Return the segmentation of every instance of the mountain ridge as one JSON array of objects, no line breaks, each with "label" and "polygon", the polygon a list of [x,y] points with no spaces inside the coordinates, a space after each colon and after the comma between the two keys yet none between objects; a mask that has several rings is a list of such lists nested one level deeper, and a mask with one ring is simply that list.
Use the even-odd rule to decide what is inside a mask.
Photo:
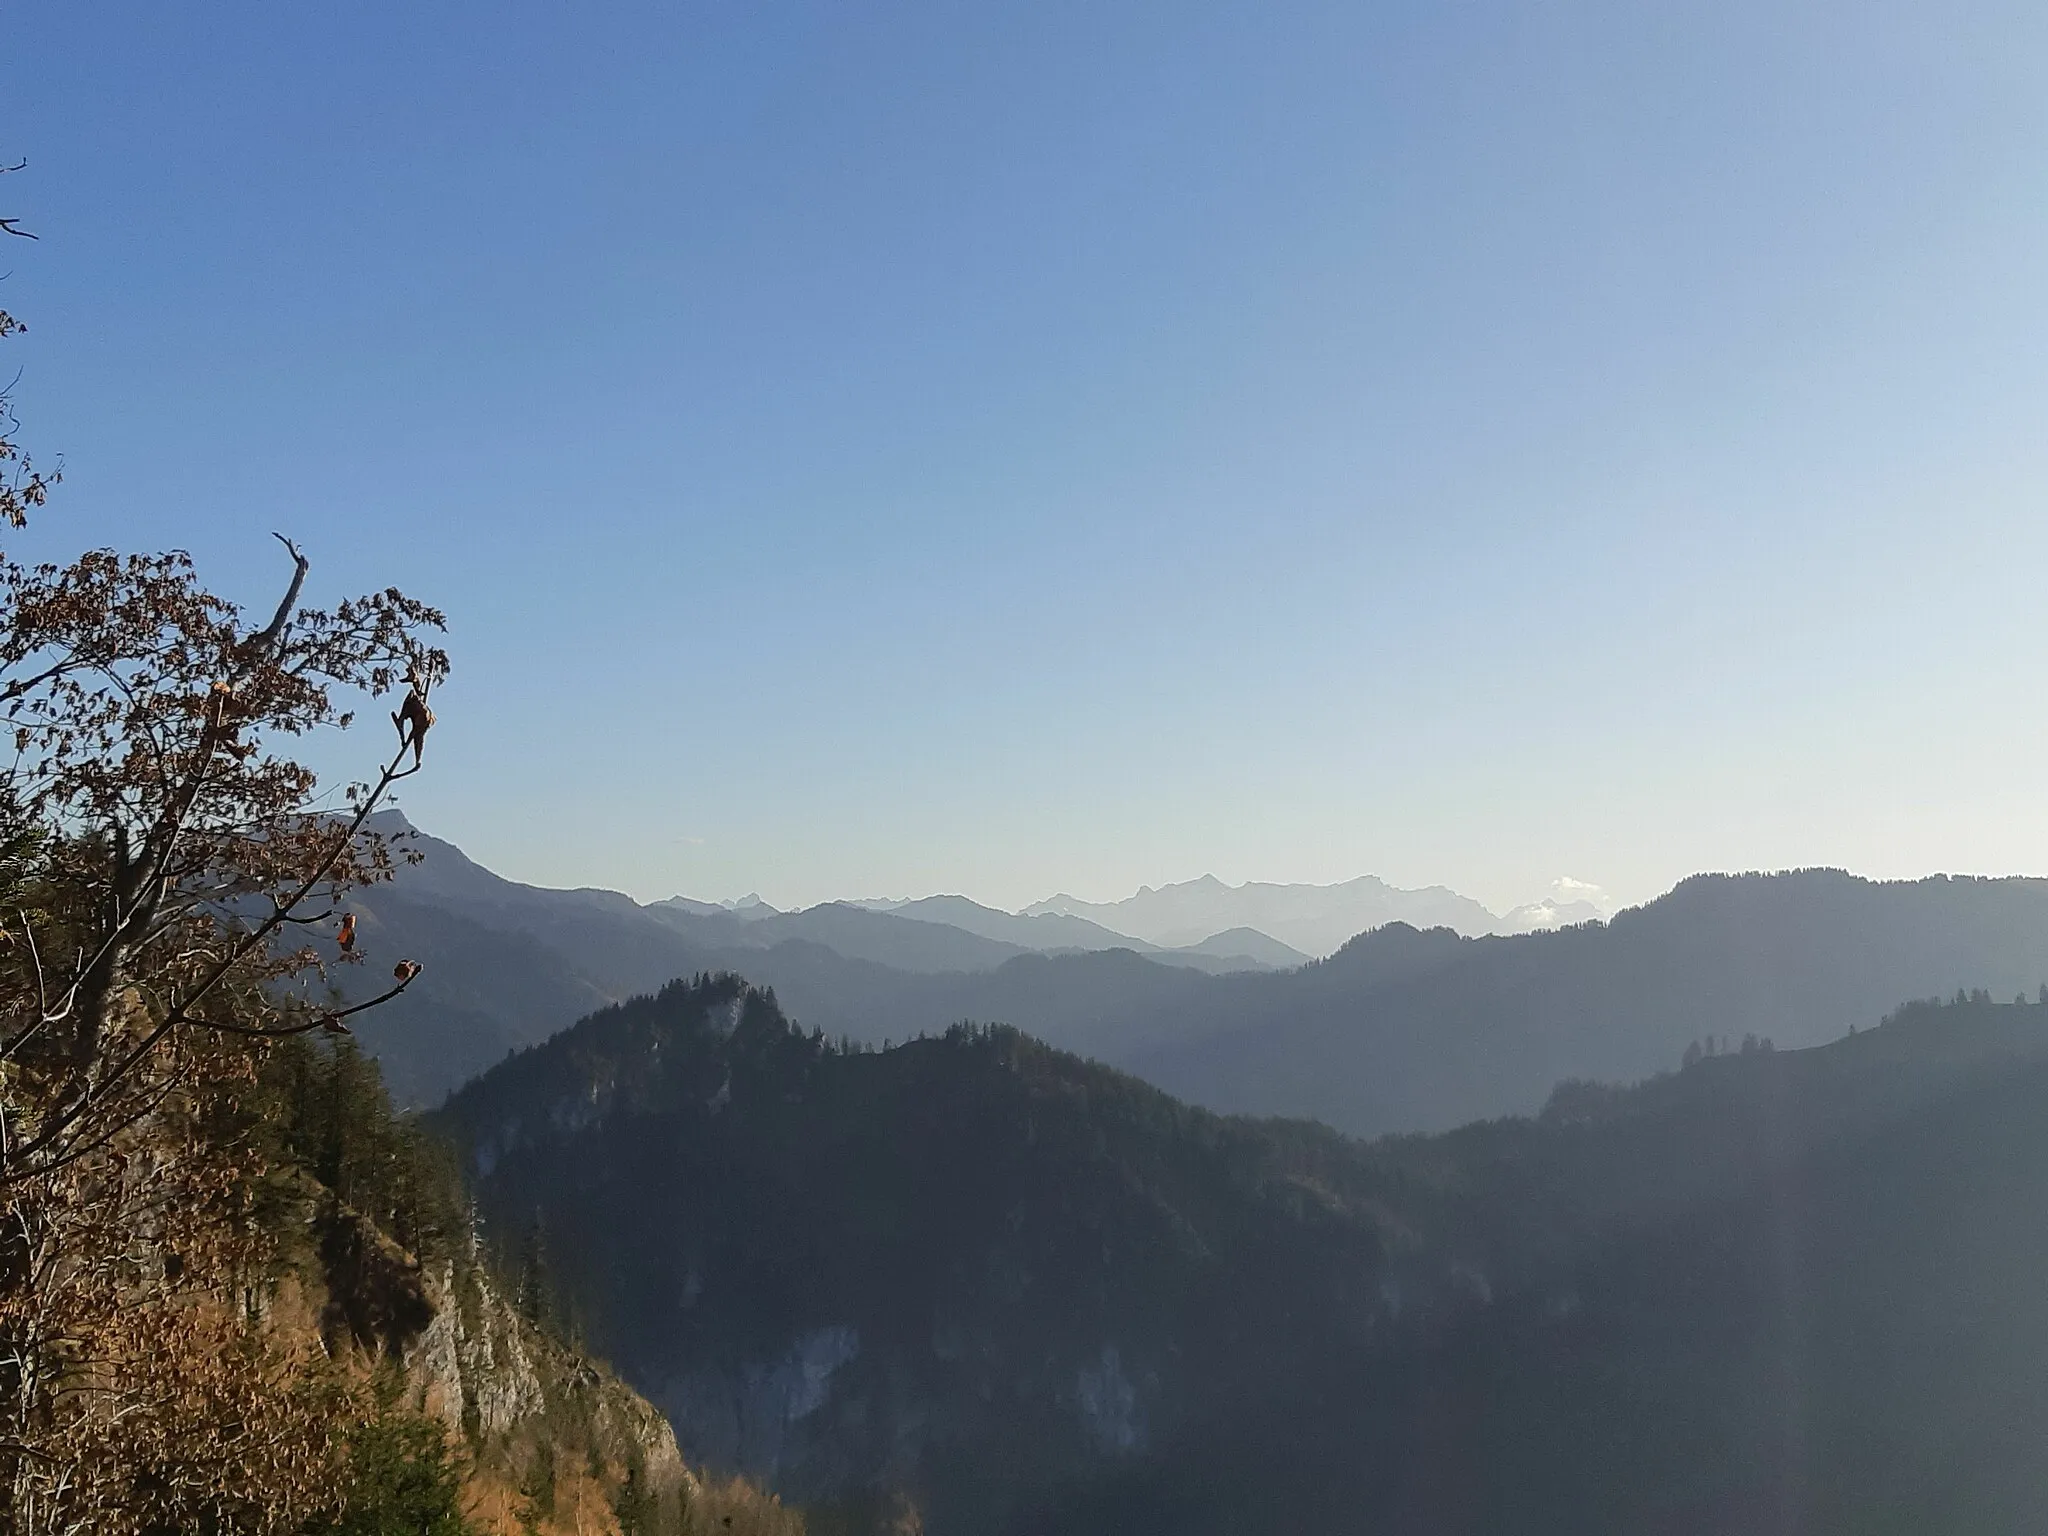
[{"label": "mountain ridge", "polygon": [[[1238,1112],[1308,1114],[1356,1132],[1440,1129],[1469,1119],[1531,1110],[1561,1077],[1632,1081],[1673,1065],[1689,1040],[1719,1031],[1773,1036],[1781,1045],[1815,1046],[1913,999],[1984,984],[2005,995],[2039,986],[2048,970],[2048,880],[1937,876],[1909,882],[1874,882],[1833,869],[1769,874],[1692,876],[1664,896],[1599,923],[1527,935],[1427,941],[1386,929],[1360,936],[1320,965],[1268,978],[1257,990],[1259,1012],[1233,1022],[1215,1008],[1120,1063],[1195,1103]],[[1435,956],[1434,968],[1344,985],[1373,955],[1423,945]]]},{"label": "mountain ridge", "polygon": [[[1782,1046],[1814,1045],[1908,1000],[1986,983],[2004,993],[2038,985],[2048,967],[2048,882],[1938,877],[1916,882],[1869,882],[1839,871],[1692,877],[1661,898],[1601,923],[1525,936],[1473,938],[1393,924],[1355,938],[1326,959],[1285,969],[1204,976],[1127,948],[1060,954],[1001,950],[997,941],[960,934],[980,955],[1009,954],[989,970],[909,973],[796,936],[765,946],[706,940],[779,920],[722,917],[708,927],[651,912],[614,893],[552,892],[501,880],[448,845],[428,840],[426,861],[360,897],[366,941],[377,957],[399,942],[426,967],[412,989],[358,1026],[404,1102],[430,1104],[513,1049],[534,1043],[598,1007],[700,972],[736,970],[769,987],[804,1025],[865,1042],[937,1032],[963,1020],[1010,1023],[1051,1043],[1133,1070],[1193,1101],[1223,1110],[1314,1115],[1354,1132],[1439,1129],[1476,1116],[1531,1111],[1563,1076],[1631,1079],[1673,1064],[1690,1040],[1712,1033],[1773,1035]],[[895,929],[925,942],[958,931],[903,918]],[[344,986],[361,985],[373,968],[339,972]]]},{"label": "mountain ridge", "polygon": [[1092,903],[1061,893],[1022,909],[1026,915],[1054,914],[1080,917],[1169,948],[1199,943],[1224,930],[1248,926],[1312,958],[1326,956],[1355,934],[1398,920],[1419,927],[1446,927],[1472,935],[1492,932],[1499,920],[1486,907],[1443,886],[1402,890],[1371,874],[1326,885],[1248,882],[1232,887],[1210,873],[1193,880],[1159,887],[1145,886],[1132,896],[1116,902]]},{"label": "mountain ridge", "polygon": [[[789,1498],[884,1482],[915,1493],[930,1531],[1205,1536],[1256,1529],[1512,1529],[1535,1533],[1865,1528],[1874,1509],[1908,1510],[1902,1529],[1930,1529],[1970,1450],[1937,1429],[1993,1382],[2007,1429],[1974,1476],[1999,1531],[2048,1494],[2048,1471],[2028,1449],[2048,1428],[2048,1394],[2010,1395],[2048,1370],[2034,1281],[2048,1238],[2048,1005],[1920,1005],[1813,1050],[1718,1053],[1635,1087],[1566,1083],[1538,1115],[1362,1144],[1307,1123],[1220,1118],[1007,1030],[960,1030],[886,1051],[840,1051],[793,1028],[763,994],[719,977],[607,1010],[468,1086],[440,1117],[467,1150],[485,1212],[542,1221],[598,1336],[629,1379],[668,1409],[687,1454],[766,1477]],[[1903,1229],[1941,1231],[1897,1291],[1877,1261]],[[1798,1399],[1774,1376],[1790,1330],[1804,1330],[1815,1371]],[[1789,1240],[1824,1312],[1788,1318],[1782,1265]],[[1872,1392],[1872,1359],[1914,1381],[1914,1393]],[[1803,1401],[1825,1435],[1753,1409]],[[1823,1204],[1788,1232],[1785,1203],[1808,1191]],[[1802,1495],[1830,1520],[1787,1523]],[[1954,1198],[1958,1176],[1993,1199]]]}]

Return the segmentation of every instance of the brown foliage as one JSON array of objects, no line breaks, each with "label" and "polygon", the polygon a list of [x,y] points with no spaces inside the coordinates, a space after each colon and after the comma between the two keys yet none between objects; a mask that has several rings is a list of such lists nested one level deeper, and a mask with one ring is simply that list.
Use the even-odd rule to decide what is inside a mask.
[{"label": "brown foliage", "polygon": [[684,1536],[780,1536],[804,1536],[806,1524],[803,1514],[745,1480],[736,1478],[701,1480],[689,1504],[684,1523]]},{"label": "brown foliage", "polygon": [[[16,423],[7,393],[0,390],[0,521],[16,529],[25,525],[30,511],[43,505],[51,488],[61,480],[61,472],[39,472],[21,450],[15,438]],[[26,327],[11,314],[0,309],[0,340],[24,331]]]},{"label": "brown foliage", "polygon": [[[424,638],[442,616],[393,589],[319,610],[298,605],[310,563],[286,540],[293,573],[275,612],[261,628],[199,584],[187,555],[90,552],[68,565],[27,567],[0,553],[0,719],[12,753],[0,760],[0,1528],[11,1532],[290,1531],[332,1506],[337,1480],[329,1427],[352,1411],[348,1380],[325,1365],[317,1336],[270,1326],[265,1300],[276,1257],[255,1206],[261,1168],[247,1108],[266,1037],[345,1025],[354,1008],[321,1007],[288,981],[363,958],[307,942],[343,890],[390,873],[392,850],[363,831],[366,816],[402,771],[396,758],[371,783],[353,786],[339,815],[320,803],[315,775],[276,744],[349,723],[348,697],[387,693],[403,673],[433,683],[447,662]],[[22,453],[5,389],[0,387],[0,526],[22,527],[55,482]],[[0,341],[23,327],[0,311]],[[8,218],[0,233],[34,238]]]},{"label": "brown foliage", "polygon": [[[0,1023],[0,1062],[16,1069],[0,1142],[0,1184],[59,1166],[153,1104],[161,1050],[180,1029],[263,1035],[341,1024],[349,1010],[292,1011],[274,985],[326,962],[304,933],[331,917],[342,890],[389,874],[391,851],[362,824],[392,783],[410,773],[395,754],[373,784],[349,786],[345,817],[319,808],[315,775],[272,743],[351,722],[337,692],[386,693],[404,670],[439,676],[446,658],[418,638],[442,617],[396,592],[293,612],[308,563],[293,549],[295,576],[266,628],[246,631],[234,606],[202,589],[185,554],[123,557],[97,550],[66,567],[26,568],[0,558],[0,718],[13,735],[14,762],[0,777],[0,809],[39,850],[38,876],[14,910],[21,935],[8,955],[18,988]],[[148,1021],[117,1049],[112,1043],[125,1017]]]},{"label": "brown foliage", "polygon": [[286,1532],[331,1506],[338,1465],[328,1429],[353,1414],[360,1389],[330,1367],[308,1338],[271,1329],[265,1307],[272,1248],[251,1207],[257,1160],[233,1121],[239,1094],[248,1089],[248,1049],[216,1040],[189,1041],[179,1087],[147,1118],[82,1158],[10,1191],[1,1210],[6,1285],[0,1311],[0,1526],[23,1533],[139,1533],[160,1530]]},{"label": "brown foliage", "polygon": [[412,771],[395,754],[374,781],[348,787],[341,812],[320,803],[315,775],[276,744],[349,722],[347,696],[388,692],[405,672],[438,679],[446,658],[422,640],[441,615],[391,590],[321,610],[297,606],[308,563],[288,543],[295,567],[282,603],[261,629],[199,584],[187,556],[90,553],[67,566],[24,567],[0,555],[0,710],[14,753],[0,775],[0,1293],[0,1528],[23,1532],[288,1531],[331,1506],[338,1474],[329,1431],[360,1391],[327,1366],[317,1338],[269,1326],[263,1299],[275,1256],[253,1205],[261,1167],[245,1109],[267,1039],[317,1028],[346,1029],[346,1017],[402,991],[418,968],[402,962],[391,988],[351,1008],[321,1004],[304,984],[364,956],[316,938],[349,886],[388,876],[394,851],[363,825],[390,785]]}]

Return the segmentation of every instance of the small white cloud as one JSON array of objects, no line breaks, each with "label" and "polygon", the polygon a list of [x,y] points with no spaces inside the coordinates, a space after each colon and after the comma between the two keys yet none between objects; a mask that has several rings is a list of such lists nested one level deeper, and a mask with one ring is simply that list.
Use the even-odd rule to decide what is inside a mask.
[{"label": "small white cloud", "polygon": [[1611,915],[1619,906],[1604,887],[1592,882],[1583,881],[1567,875],[1553,881],[1550,888],[1549,901],[1560,906],[1583,903],[1596,909],[1604,916]]}]

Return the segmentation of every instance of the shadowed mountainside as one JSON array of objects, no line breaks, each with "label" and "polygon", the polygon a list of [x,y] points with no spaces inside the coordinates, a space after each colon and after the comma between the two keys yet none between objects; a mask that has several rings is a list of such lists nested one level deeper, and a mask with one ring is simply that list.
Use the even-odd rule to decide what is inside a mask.
[{"label": "shadowed mountainside", "polygon": [[580,1328],[671,1415],[687,1454],[758,1473],[797,1498],[899,1487],[917,1496],[933,1532],[1614,1531],[2025,1530],[2048,1486],[2035,1446],[2048,1428],[2048,1338],[2035,1279],[2048,1255],[2048,1008],[1990,1004],[1909,1008],[1894,1021],[1814,1050],[1717,1056],[1634,1089],[1567,1084],[1539,1117],[1359,1144],[1302,1123],[1224,1120],[1007,1031],[961,1031],[884,1052],[843,1052],[791,1028],[770,1001],[729,979],[680,986],[604,1013],[497,1069],[453,1099],[442,1119],[466,1148],[486,1218],[540,1223]]},{"label": "shadowed mountainside", "polygon": [[1117,1056],[1118,1063],[1183,1097],[1224,1110],[1313,1116],[1353,1132],[1439,1128],[1477,1117],[1532,1110],[1555,1081],[1572,1076],[1629,1081],[1672,1066],[1693,1039],[1754,1033],[1790,1047],[1822,1043],[1911,999],[1982,985],[2001,997],[2034,990],[2048,975],[2048,880],[1937,877],[1911,882],[1876,882],[1816,869],[1782,875],[1694,876],[1660,899],[1608,921],[1540,934],[1467,940],[1391,928],[1361,937],[1327,961],[1289,974],[1241,979],[1254,1002],[1229,1021],[1230,1002],[1188,1019],[1172,1037]]}]

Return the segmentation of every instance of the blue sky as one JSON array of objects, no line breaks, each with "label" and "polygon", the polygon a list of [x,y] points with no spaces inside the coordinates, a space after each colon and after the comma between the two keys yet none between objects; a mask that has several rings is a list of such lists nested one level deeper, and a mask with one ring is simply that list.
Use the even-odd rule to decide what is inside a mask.
[{"label": "blue sky", "polygon": [[41,240],[8,248],[24,436],[68,481],[21,551],[52,556],[100,543],[188,546],[217,583],[260,607],[280,579],[271,528],[301,537],[323,594],[396,581],[449,610],[455,656],[431,768],[404,797],[415,819],[521,879],[781,901],[955,890],[1006,905],[1184,878],[1441,881],[1503,907],[1569,874],[1641,900],[1691,870],[1835,863],[1877,874],[2048,869],[2048,507],[2048,9],[2020,3],[805,5],[717,3],[10,6],[0,67],[0,151],[31,163],[0,190]]}]

